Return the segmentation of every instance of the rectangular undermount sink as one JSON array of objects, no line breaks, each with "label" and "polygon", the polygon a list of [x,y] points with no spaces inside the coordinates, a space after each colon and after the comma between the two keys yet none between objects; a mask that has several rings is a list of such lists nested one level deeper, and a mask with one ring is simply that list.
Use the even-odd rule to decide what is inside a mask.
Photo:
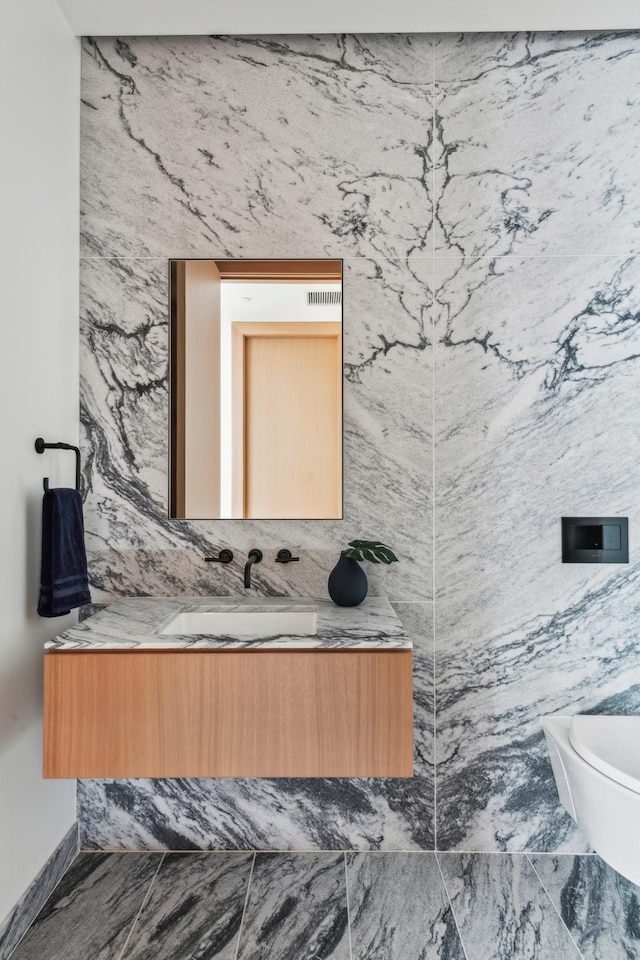
[{"label": "rectangular undermount sink", "polygon": [[315,635],[317,631],[317,610],[249,610],[245,609],[227,610],[196,610],[182,610],[158,632],[162,635],[203,635],[208,636],[253,637],[302,636]]}]

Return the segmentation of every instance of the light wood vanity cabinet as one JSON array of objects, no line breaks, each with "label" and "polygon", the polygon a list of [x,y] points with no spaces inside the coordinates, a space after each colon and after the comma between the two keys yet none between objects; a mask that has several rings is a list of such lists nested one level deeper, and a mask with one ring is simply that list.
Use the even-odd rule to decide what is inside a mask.
[{"label": "light wood vanity cabinet", "polygon": [[48,652],[45,656],[44,719],[44,777],[82,778],[181,777],[411,777],[413,773],[412,744],[412,656],[410,650],[246,650],[201,651],[169,650],[87,651]]}]

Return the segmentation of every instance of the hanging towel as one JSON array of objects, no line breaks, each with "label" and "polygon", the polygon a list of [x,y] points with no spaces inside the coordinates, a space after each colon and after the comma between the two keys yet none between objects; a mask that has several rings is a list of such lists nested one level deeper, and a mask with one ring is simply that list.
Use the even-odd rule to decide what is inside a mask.
[{"label": "hanging towel", "polygon": [[46,492],[43,499],[41,579],[38,612],[41,617],[54,617],[68,614],[71,609],[91,602],[88,580],[81,495],[73,488],[55,488]]}]

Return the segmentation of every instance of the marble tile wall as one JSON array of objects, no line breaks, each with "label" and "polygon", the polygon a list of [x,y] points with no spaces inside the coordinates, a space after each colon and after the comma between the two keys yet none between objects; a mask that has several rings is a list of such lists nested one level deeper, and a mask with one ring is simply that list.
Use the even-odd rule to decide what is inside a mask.
[{"label": "marble tile wall", "polygon": [[[636,712],[640,706],[640,666],[634,535],[640,460],[635,405],[640,367],[638,170],[640,33],[109,39],[83,41],[81,375],[86,530],[94,602],[138,594],[241,594],[240,563],[212,572],[201,558],[214,547],[291,546],[305,558],[294,570],[263,562],[254,577],[262,594],[325,595],[326,578],[343,544],[354,536],[377,536],[393,545],[402,563],[370,571],[371,591],[389,596],[416,644],[416,777],[405,781],[82,781],[78,793],[82,845],[89,849],[395,849],[583,851],[586,845],[558,804],[537,717],[546,712]],[[167,517],[167,258],[188,256],[344,257],[345,343],[345,520],[332,522],[169,521]],[[632,562],[627,566],[561,565],[559,533],[562,514],[629,515]]]},{"label": "marble tile wall", "polygon": [[63,839],[29,887],[0,927],[0,960],[8,960],[56,888],[78,854],[78,828],[76,823]]}]

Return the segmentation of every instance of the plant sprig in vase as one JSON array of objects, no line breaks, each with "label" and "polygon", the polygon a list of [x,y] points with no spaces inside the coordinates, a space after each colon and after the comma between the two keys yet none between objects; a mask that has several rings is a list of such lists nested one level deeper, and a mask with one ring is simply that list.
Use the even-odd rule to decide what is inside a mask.
[{"label": "plant sprig in vase", "polygon": [[342,551],[344,555],[359,561],[367,560],[374,563],[379,563],[390,564],[393,562],[398,562],[398,559],[390,548],[378,541],[354,540],[349,542],[350,549]]},{"label": "plant sprig in vase", "polygon": [[328,589],[331,598],[338,606],[356,606],[365,599],[368,589],[367,577],[359,563],[365,560],[375,563],[390,564],[399,560],[390,548],[379,541],[354,540],[349,543],[349,548],[342,551],[339,561],[329,576]]}]

